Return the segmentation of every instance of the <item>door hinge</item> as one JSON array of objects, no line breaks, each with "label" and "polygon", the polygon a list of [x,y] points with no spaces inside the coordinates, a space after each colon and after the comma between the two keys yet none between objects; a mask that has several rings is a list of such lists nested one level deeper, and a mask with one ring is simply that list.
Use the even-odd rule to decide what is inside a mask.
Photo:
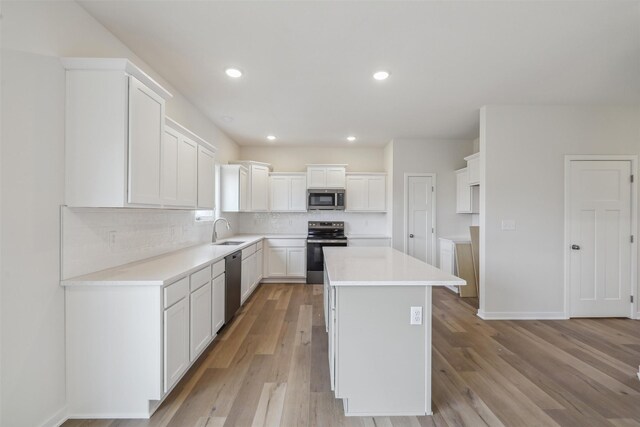
[{"label": "door hinge", "polygon": [[432,192],[436,191],[435,190],[435,188],[433,185],[432,187]]},{"label": "door hinge", "polygon": [[630,302],[633,303],[634,301],[634,297],[632,294],[630,297]]},{"label": "door hinge", "polygon": [[633,183],[634,181],[634,177],[633,173],[630,177],[630,182]]},{"label": "door hinge", "polygon": [[633,243],[634,243],[634,235],[631,235],[630,238],[630,242]]}]

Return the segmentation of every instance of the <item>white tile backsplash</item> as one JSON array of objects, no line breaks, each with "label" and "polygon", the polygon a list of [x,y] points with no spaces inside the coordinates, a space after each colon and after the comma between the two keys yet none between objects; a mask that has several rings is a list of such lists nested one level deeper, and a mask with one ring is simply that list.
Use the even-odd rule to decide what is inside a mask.
[{"label": "white tile backsplash", "polygon": [[[63,207],[61,216],[62,224],[62,278],[64,279],[105,269],[151,257],[197,244],[211,240],[212,222],[195,222],[195,211],[143,209],[73,208]],[[239,232],[235,225],[237,217],[233,214],[227,217],[231,223],[233,232]],[[229,233],[223,225],[218,225],[220,238],[225,236]]]},{"label": "white tile backsplash", "polygon": [[387,213],[358,213],[335,211],[316,211],[318,212],[295,213],[238,213],[239,230],[243,233],[256,234],[307,234],[308,221],[345,221],[345,234],[368,234],[383,235],[387,234]]}]

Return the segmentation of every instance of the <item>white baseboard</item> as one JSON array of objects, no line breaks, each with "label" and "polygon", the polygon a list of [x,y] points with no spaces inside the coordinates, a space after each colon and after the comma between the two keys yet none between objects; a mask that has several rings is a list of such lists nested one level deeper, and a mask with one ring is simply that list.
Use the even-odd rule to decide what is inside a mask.
[{"label": "white baseboard", "polygon": [[262,278],[261,283],[267,284],[271,284],[275,283],[280,284],[306,284],[306,278]]},{"label": "white baseboard", "polygon": [[41,424],[41,427],[57,427],[61,426],[64,422],[68,420],[67,411],[67,407],[65,406],[62,408],[52,416],[48,420]]},{"label": "white baseboard", "polygon": [[564,312],[489,312],[478,310],[477,316],[485,320],[564,320],[568,319]]}]

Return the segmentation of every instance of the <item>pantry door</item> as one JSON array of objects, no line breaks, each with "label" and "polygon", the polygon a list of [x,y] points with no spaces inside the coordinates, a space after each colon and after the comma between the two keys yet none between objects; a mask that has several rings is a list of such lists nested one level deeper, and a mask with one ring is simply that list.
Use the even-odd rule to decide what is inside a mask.
[{"label": "pantry door", "polygon": [[435,174],[405,174],[405,224],[404,249],[405,253],[430,264],[434,263],[435,208]]},{"label": "pantry door", "polygon": [[566,250],[568,251],[569,299],[571,317],[629,317],[631,310],[632,251],[632,238],[631,199],[632,193],[631,160],[571,160],[569,166],[569,180],[567,188],[568,224],[569,241]]}]

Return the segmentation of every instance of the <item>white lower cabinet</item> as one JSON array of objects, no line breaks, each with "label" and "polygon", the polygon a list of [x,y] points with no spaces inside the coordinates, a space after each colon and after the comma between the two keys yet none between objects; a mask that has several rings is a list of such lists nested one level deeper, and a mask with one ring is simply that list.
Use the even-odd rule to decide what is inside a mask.
[{"label": "white lower cabinet", "polygon": [[213,279],[212,286],[212,336],[215,336],[220,329],[224,325],[225,315],[225,273],[222,273]]},{"label": "white lower cabinet", "polygon": [[212,303],[211,284],[210,282],[191,293],[190,300],[190,306],[191,310],[190,317],[190,360],[192,361],[206,348],[212,337],[211,333]]},{"label": "white lower cabinet", "polygon": [[189,351],[189,301],[185,295],[182,299],[164,311],[164,393],[168,392],[181,377],[188,367],[190,362]]},{"label": "white lower cabinet", "polygon": [[302,278],[306,276],[306,240],[302,239],[267,239],[266,244],[264,263],[265,270],[264,275],[265,278]]},{"label": "white lower cabinet", "polygon": [[243,258],[241,266],[241,303],[243,304],[253,291],[255,289],[261,278],[261,267],[258,265],[262,263],[262,250],[256,250],[258,245],[252,245],[247,248],[243,249],[242,254]]}]

